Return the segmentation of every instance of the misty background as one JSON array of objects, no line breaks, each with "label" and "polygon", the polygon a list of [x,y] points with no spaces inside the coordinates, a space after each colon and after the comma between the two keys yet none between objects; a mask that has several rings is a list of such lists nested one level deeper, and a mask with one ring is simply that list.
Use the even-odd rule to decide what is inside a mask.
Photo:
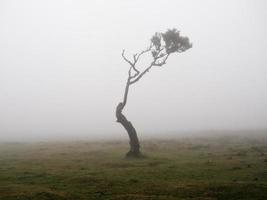
[{"label": "misty background", "polygon": [[49,0],[45,1],[35,0],[1,0],[0,5],[0,141],[14,139],[19,140],[57,138],[93,138],[128,137],[122,126],[115,122],[115,108],[122,99],[129,65],[121,58],[121,50],[126,49],[126,55],[129,56],[146,48],[152,35],[156,32],[162,32],[169,28],[177,28],[183,36],[188,36],[194,47],[185,53],[172,55],[163,68],[155,67],[138,82],[131,87],[125,113],[135,126],[141,137],[171,133],[179,135],[187,131],[267,129],[267,113],[267,44],[266,35],[267,3],[263,0],[226,0],[222,1],[206,0],[198,1],[188,0],[144,1],[117,0],[111,1],[95,0],[87,1],[83,0],[69,1]]}]

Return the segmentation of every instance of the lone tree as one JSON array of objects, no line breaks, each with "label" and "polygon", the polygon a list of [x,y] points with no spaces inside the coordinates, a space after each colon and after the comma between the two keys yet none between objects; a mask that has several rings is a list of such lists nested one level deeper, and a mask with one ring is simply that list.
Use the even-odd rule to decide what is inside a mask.
[{"label": "lone tree", "polygon": [[[130,141],[130,149],[126,156],[127,157],[139,157],[141,156],[139,140],[135,129],[131,122],[127,120],[125,116],[122,112],[127,102],[127,99],[130,86],[134,84],[140,80],[153,66],[160,67],[165,65],[167,60],[171,54],[176,53],[181,53],[191,48],[192,44],[189,42],[189,38],[187,37],[180,36],[180,32],[176,29],[170,29],[163,33],[155,33],[151,39],[151,42],[149,47],[139,53],[133,54],[132,59],[128,59],[125,55],[125,50],[122,51],[122,57],[129,65],[128,76],[125,88],[123,101],[117,105],[116,112],[117,122],[121,124],[126,130],[128,134]],[[141,57],[146,54],[151,54],[152,60],[143,71],[137,69],[137,64]]]}]

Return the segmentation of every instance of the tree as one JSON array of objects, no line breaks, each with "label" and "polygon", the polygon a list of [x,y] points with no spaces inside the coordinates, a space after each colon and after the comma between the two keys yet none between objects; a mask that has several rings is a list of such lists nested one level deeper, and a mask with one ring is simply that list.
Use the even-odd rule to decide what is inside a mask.
[{"label": "tree", "polygon": [[[137,82],[153,67],[161,67],[166,64],[166,62],[170,55],[174,53],[181,53],[191,48],[192,44],[189,42],[189,38],[187,37],[180,36],[180,32],[176,29],[170,29],[163,33],[158,33],[158,32],[154,34],[150,41],[150,46],[146,49],[140,52],[133,55],[132,59],[128,59],[125,55],[125,50],[122,51],[122,57],[129,65],[128,76],[125,88],[124,94],[123,101],[117,105],[116,112],[117,122],[121,124],[126,130],[128,134],[130,141],[130,149],[126,156],[127,157],[139,157],[141,156],[139,140],[135,129],[131,122],[127,120],[127,119],[122,113],[123,110],[127,102],[128,94],[131,85],[135,84]],[[148,65],[143,71],[138,70],[137,64],[141,57],[146,54],[151,54],[152,61]]]}]

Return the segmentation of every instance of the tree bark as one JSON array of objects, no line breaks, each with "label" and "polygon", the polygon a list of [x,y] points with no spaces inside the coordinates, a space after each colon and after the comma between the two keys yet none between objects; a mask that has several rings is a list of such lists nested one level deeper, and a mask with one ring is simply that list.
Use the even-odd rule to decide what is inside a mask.
[{"label": "tree bark", "polygon": [[129,141],[130,146],[130,150],[129,151],[126,155],[126,157],[139,157],[141,156],[139,140],[135,129],[131,122],[127,120],[127,119],[122,113],[123,109],[125,106],[127,102],[127,98],[130,84],[130,76],[129,76],[125,89],[124,98],[123,102],[120,102],[117,107],[116,110],[116,114],[117,122],[121,124],[126,130],[128,134],[130,142]]},{"label": "tree bark", "polygon": [[131,122],[127,120],[127,119],[122,113],[122,109],[121,109],[123,104],[121,103],[119,103],[117,107],[116,112],[117,122],[121,124],[126,130],[128,134],[130,142],[129,141],[130,147],[130,149],[126,155],[126,157],[140,157],[141,155],[140,150],[140,146],[138,137],[136,131]]}]

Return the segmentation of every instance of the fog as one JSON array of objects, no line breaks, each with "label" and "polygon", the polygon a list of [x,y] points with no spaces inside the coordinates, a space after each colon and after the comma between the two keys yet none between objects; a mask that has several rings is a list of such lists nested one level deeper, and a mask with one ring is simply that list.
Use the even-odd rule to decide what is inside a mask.
[{"label": "fog", "polygon": [[128,137],[121,124],[116,123],[115,108],[122,99],[129,66],[121,57],[122,48],[126,50],[126,55],[129,56],[146,48],[152,35],[156,32],[172,28],[176,28],[181,31],[181,35],[188,36],[194,47],[182,54],[171,55],[164,67],[155,67],[138,82],[131,87],[125,113],[135,126],[141,137],[161,135],[172,133],[178,135],[190,131],[221,130],[247,130],[266,129],[267,113],[267,39],[266,14],[267,4],[265,0],[226,0],[222,1],[206,0],[199,1],[187,0],[145,1],[115,0],[111,1],[95,0],[87,1],[83,0],[69,1],[49,0],[45,1],[35,0],[1,0],[0,5],[0,140],[17,140],[59,138],[95,138]]}]

